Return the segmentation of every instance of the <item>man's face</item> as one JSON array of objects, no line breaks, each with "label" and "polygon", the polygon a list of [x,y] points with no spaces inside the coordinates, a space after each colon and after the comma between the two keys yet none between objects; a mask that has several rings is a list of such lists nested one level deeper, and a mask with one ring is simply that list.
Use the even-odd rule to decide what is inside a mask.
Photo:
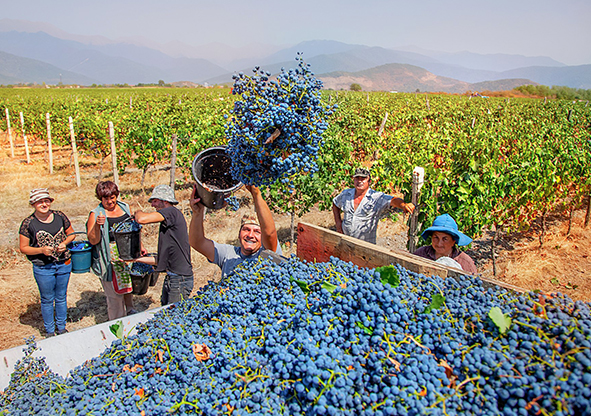
[{"label": "man's face", "polygon": [[355,176],[353,179],[355,190],[358,192],[365,192],[369,187],[369,181],[370,183],[369,177]]},{"label": "man's face", "polygon": [[242,252],[246,255],[250,255],[258,251],[261,247],[261,229],[259,225],[253,224],[244,224],[241,228],[239,234],[239,239],[241,247]]},{"label": "man's face", "polygon": [[157,210],[159,210],[165,207],[165,205],[163,201],[159,199],[156,198],[151,201],[151,206]]}]

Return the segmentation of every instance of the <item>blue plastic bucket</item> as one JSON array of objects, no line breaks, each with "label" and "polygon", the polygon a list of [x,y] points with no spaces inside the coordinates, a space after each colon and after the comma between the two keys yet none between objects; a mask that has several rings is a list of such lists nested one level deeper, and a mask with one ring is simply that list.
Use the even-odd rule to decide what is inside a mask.
[{"label": "blue plastic bucket", "polygon": [[82,241],[78,242],[74,241],[67,246],[71,253],[72,269],[72,273],[85,273],[90,271],[92,258],[92,254],[91,252],[92,248],[91,244],[87,241]]}]

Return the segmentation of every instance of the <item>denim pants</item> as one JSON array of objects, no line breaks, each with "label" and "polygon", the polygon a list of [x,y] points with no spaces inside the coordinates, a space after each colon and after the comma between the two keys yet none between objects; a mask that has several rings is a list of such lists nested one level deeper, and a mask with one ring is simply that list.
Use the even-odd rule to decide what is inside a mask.
[{"label": "denim pants", "polygon": [[188,276],[180,275],[166,270],[166,277],[163,285],[161,299],[161,305],[163,306],[172,303],[180,302],[180,300],[189,298],[193,288],[193,275]]},{"label": "denim pants", "polygon": [[[44,323],[45,329],[48,334],[55,333],[57,325],[57,330],[61,331],[65,330],[67,313],[67,289],[72,268],[71,262],[69,260],[67,265],[65,262],[51,263],[41,266],[33,265],[33,273],[40,292],[41,304],[41,310]],[[55,321],[54,318],[54,307],[55,309]]]}]

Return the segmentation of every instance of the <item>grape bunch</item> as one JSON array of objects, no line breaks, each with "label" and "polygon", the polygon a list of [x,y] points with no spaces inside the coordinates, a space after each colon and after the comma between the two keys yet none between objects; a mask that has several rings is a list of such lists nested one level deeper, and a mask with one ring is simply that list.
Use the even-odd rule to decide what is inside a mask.
[{"label": "grape bunch", "polygon": [[142,226],[134,220],[128,220],[130,221],[125,221],[114,224],[112,228],[113,232],[118,233],[127,233],[139,231],[141,230]]},{"label": "grape bunch", "polygon": [[154,272],[154,267],[151,265],[145,263],[139,262],[133,262],[130,267],[130,274],[136,276],[142,276]]},{"label": "grape bunch", "polygon": [[[398,266],[382,269],[363,269],[334,258],[329,263],[305,263],[293,257],[280,265],[261,259],[244,262],[219,283],[209,282],[195,297],[170,306],[139,327],[137,334],[114,342],[104,353],[72,371],[58,392],[22,396],[11,386],[0,396],[3,412],[17,414],[20,409],[41,415],[74,414],[331,415],[509,415],[591,415],[591,317],[588,303],[574,302],[564,295],[519,294],[500,289],[484,288],[478,277],[464,276],[458,281],[412,273]],[[490,317],[495,307],[507,319],[507,327],[502,327]],[[25,384],[45,381],[30,377]]]},{"label": "grape bunch", "polygon": [[240,203],[237,197],[233,196],[230,196],[225,199],[228,205],[228,208],[233,211],[238,211],[238,210],[240,207]]},{"label": "grape bunch", "polygon": [[321,95],[322,82],[315,77],[299,52],[296,58],[298,65],[297,69],[282,70],[275,80],[270,78],[272,74],[255,66],[252,77],[241,72],[233,76],[234,82],[232,93],[241,96],[236,102],[226,125],[226,136],[228,140],[226,151],[232,162],[231,171],[233,178],[244,183],[258,186],[271,184],[279,180],[289,184],[291,177],[299,173],[314,173],[318,169],[316,161],[319,149],[322,143],[322,134],[328,128],[327,117],[333,109],[322,103]]}]

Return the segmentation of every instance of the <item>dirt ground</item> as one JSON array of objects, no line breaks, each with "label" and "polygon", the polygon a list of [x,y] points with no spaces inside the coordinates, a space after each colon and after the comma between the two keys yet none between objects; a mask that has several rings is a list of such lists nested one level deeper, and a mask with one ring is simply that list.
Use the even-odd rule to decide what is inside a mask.
[{"label": "dirt ground", "polygon": [[[31,163],[27,164],[23,145],[17,146],[12,159],[6,135],[0,133],[0,229],[4,230],[0,236],[0,350],[24,344],[24,338],[32,335],[41,339],[43,332],[39,293],[33,277],[31,264],[18,250],[18,229],[22,220],[32,212],[28,202],[29,189],[47,186],[55,200],[51,208],[67,213],[75,231],[84,231],[88,214],[98,203],[94,194],[99,172],[97,160],[81,157],[81,187],[77,188],[69,149],[55,150],[54,155],[54,174],[49,176],[47,149],[42,142],[31,143]],[[575,211],[570,235],[566,236],[568,224],[565,217],[554,217],[549,221],[547,235],[541,249],[536,228],[525,234],[501,235],[496,256],[496,279],[531,290],[538,289],[544,292],[563,292],[575,300],[591,301],[591,260],[588,255],[591,241],[588,231],[583,226],[585,210]],[[67,329],[71,331],[107,321],[105,298],[98,278],[91,273],[71,274],[68,290],[68,318]],[[140,188],[141,172],[131,170],[120,176],[121,199],[131,205],[132,210],[151,210],[148,200],[150,189],[156,185],[169,182],[170,170],[161,169],[149,171],[145,180],[146,193]],[[208,213],[205,221],[206,235],[216,241],[237,244],[237,232],[242,214],[253,209],[247,205],[240,208],[237,212],[222,210]],[[379,222],[378,245],[391,248],[404,249],[406,242],[406,226],[401,216],[392,216]],[[483,276],[493,278],[490,244],[491,234],[485,234],[482,238],[476,239],[468,253],[473,257]],[[201,254],[192,251],[195,280],[194,292],[211,280],[220,279],[218,266],[209,264]],[[274,214],[281,244],[285,255],[294,253],[297,246],[289,244],[290,228],[290,215]],[[160,306],[160,294],[162,281],[161,277],[156,286],[150,288],[146,295],[133,297],[136,309],[142,311]],[[298,220],[334,229],[334,222],[330,211],[313,210]],[[190,214],[188,203],[191,184],[179,184],[176,194],[180,207],[189,222]],[[143,242],[149,251],[157,251],[157,225],[148,225],[142,231]],[[112,175],[106,162],[103,178],[110,179]],[[235,196],[247,196],[247,192],[240,190]]]}]

